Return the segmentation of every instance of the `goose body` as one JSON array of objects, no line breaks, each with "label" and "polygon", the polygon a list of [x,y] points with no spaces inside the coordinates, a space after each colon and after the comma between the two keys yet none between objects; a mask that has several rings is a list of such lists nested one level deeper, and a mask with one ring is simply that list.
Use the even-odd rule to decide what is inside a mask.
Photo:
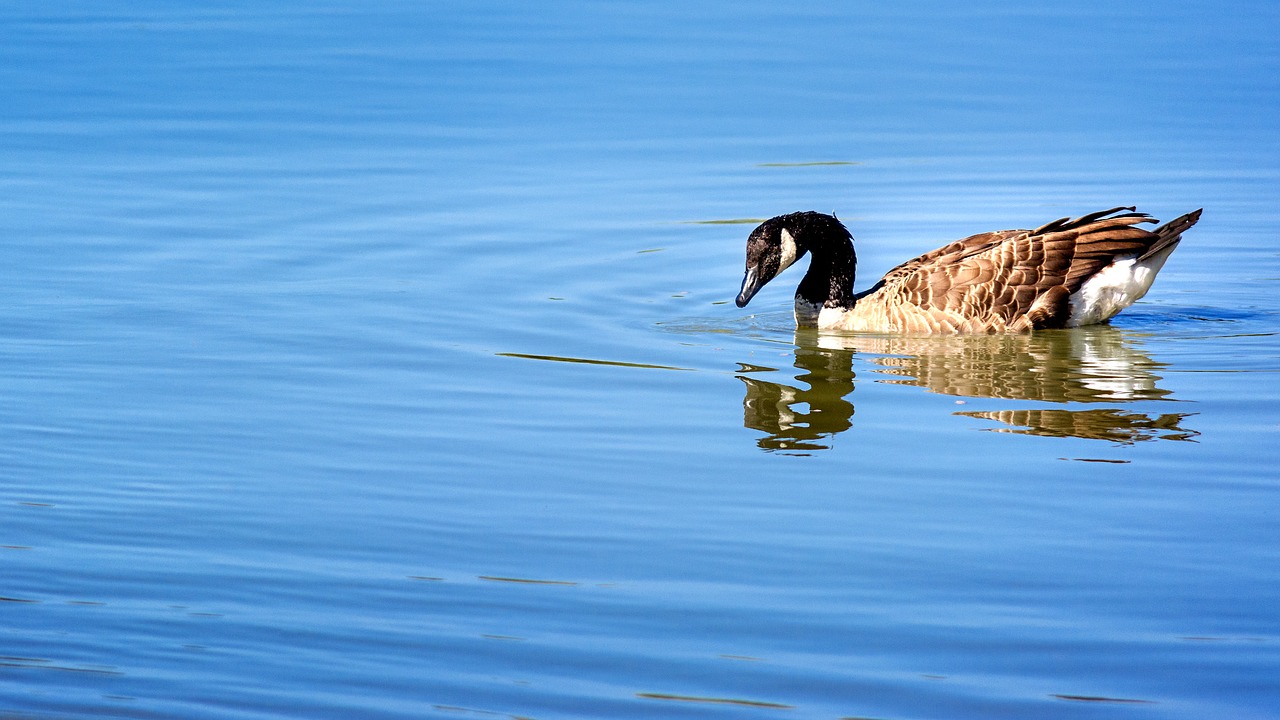
[{"label": "goose body", "polygon": [[978,234],[949,244],[896,266],[867,291],[853,292],[856,258],[849,230],[834,216],[813,212],[799,212],[772,218],[759,225],[748,237],[746,272],[736,305],[743,308],[763,285],[808,253],[813,259],[795,294],[795,316],[798,325],[834,330],[924,334],[1017,332],[1103,323],[1142,297],[1181,238],[1181,234],[1197,222],[1202,210],[1196,210],[1150,231],[1138,225],[1157,221],[1131,207],[1120,207],[1079,217],[1055,220],[1033,230],[1004,230]]}]

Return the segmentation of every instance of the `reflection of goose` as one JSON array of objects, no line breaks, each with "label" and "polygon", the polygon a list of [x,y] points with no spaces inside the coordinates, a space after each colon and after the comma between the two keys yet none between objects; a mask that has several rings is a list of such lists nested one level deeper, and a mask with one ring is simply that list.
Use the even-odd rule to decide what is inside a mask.
[{"label": "reflection of goose", "polygon": [[1055,220],[1034,230],[1005,230],[974,235],[912,259],[891,270],[867,292],[853,293],[856,257],[849,231],[833,216],[812,212],[791,213],[764,221],[748,237],[746,272],[736,304],[743,308],[762,286],[809,252],[814,257],[795,294],[796,324],[823,329],[917,334],[995,332],[1083,326],[1104,322],[1143,296],[1186,230],[1198,222],[1200,209],[1148,232],[1137,224],[1156,221],[1132,208],[1116,208],[1075,218]]},{"label": "reflection of goose", "polygon": [[794,378],[808,386],[808,390],[765,380],[757,374],[773,369],[744,366],[739,376],[745,382],[744,425],[767,434],[757,442],[763,449],[802,452],[828,448],[831,443],[822,441],[850,428],[855,406],[847,399],[854,387],[853,359],[855,354],[878,367],[889,383],[920,386],[936,393],[973,398],[1091,404],[1094,408],[1073,411],[1062,407],[966,412],[955,414],[996,421],[1016,428],[1007,431],[1046,436],[1087,438],[1123,443],[1154,439],[1188,439],[1198,434],[1179,426],[1189,413],[1149,414],[1128,409],[1098,408],[1098,404],[1165,399],[1171,392],[1158,386],[1160,365],[1132,346],[1120,330],[1105,325],[1072,331],[1024,335],[905,337],[821,335],[800,330],[796,335],[795,367],[805,371]]}]

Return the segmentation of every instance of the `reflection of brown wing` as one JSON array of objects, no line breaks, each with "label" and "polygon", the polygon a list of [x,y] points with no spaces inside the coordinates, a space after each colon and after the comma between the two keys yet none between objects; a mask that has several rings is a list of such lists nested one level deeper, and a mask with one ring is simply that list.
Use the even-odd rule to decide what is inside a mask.
[{"label": "reflection of brown wing", "polygon": [[1162,241],[1168,233],[1153,233],[1136,225],[1155,221],[1131,208],[1116,208],[1073,219],[1062,218],[1034,230],[1007,230],[974,235],[908,261],[889,271],[866,298],[867,307],[882,307],[898,328],[909,331],[1001,331],[1063,327],[1069,315],[1068,298],[1088,278],[1122,255],[1144,254]]},{"label": "reflection of brown wing", "polygon": [[921,386],[935,393],[965,397],[1062,402],[1107,402],[1161,399],[1170,393],[1158,386],[1160,365],[1128,343],[1121,330],[1104,325],[1064,331],[1015,335],[873,336],[819,338],[819,343],[844,342],[869,355],[866,360],[882,368],[879,372],[893,377],[889,382]]},{"label": "reflection of brown wing", "polygon": [[1019,429],[995,428],[994,431],[1053,437],[1072,437],[1103,440],[1123,444],[1159,439],[1176,440],[1191,440],[1200,433],[1180,427],[1182,420],[1195,414],[1175,413],[1152,417],[1142,413],[1124,412],[1114,409],[1100,409],[1077,411],[1058,409],[1031,409],[982,412],[961,412],[956,415],[996,421]]}]

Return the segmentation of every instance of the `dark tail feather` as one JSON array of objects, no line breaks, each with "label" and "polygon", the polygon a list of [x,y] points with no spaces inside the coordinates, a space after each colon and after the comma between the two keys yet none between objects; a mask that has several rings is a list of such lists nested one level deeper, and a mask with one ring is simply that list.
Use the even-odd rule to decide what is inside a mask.
[{"label": "dark tail feather", "polygon": [[1152,232],[1158,237],[1153,243],[1137,260],[1141,261],[1153,256],[1178,243],[1183,232],[1195,225],[1201,216],[1203,209],[1199,209],[1179,217],[1157,228]]},{"label": "dark tail feather", "polygon": [[1129,211],[1130,214],[1137,210],[1135,206],[1120,206],[1111,209],[1087,214],[1076,219],[1073,224],[1082,225],[1087,224],[1122,210]]},{"label": "dark tail feather", "polygon": [[[1080,227],[1104,218],[1110,219],[1127,218],[1143,218],[1143,222],[1153,222],[1146,214],[1136,212],[1136,207],[1130,206],[1120,206],[1105,210],[1090,213],[1074,219],[1067,217],[1057,219],[1031,231],[1030,235],[1038,235],[1058,231],[1068,227]],[[1128,211],[1122,214],[1115,214],[1121,211]]]}]

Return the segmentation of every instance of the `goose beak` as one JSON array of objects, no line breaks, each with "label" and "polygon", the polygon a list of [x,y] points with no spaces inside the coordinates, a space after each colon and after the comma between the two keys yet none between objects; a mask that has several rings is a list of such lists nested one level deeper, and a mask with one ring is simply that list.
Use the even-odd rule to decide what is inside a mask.
[{"label": "goose beak", "polygon": [[735,301],[737,307],[741,308],[746,306],[763,284],[757,270],[757,266],[752,266],[747,269],[740,291]]}]

